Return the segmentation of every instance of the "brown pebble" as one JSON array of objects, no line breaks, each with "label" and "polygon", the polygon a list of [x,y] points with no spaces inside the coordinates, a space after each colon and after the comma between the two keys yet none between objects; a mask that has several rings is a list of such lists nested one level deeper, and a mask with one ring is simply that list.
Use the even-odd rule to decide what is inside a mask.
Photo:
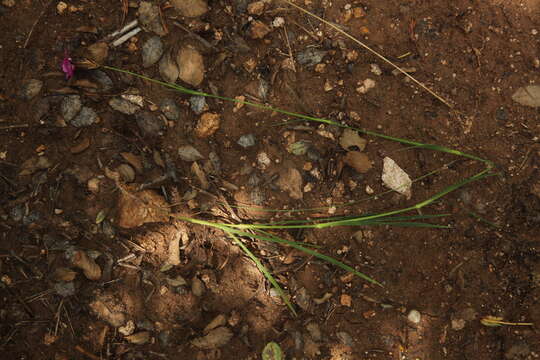
[{"label": "brown pebble", "polygon": [[200,118],[195,129],[196,136],[200,138],[206,138],[212,135],[219,129],[220,123],[220,115],[215,113],[208,112],[203,114]]}]

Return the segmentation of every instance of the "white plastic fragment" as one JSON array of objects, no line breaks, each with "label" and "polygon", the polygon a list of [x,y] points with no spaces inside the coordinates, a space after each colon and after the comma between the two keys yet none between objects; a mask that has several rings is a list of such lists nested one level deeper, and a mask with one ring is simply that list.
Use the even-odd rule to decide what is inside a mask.
[{"label": "white plastic fragment", "polygon": [[383,158],[383,167],[382,180],[385,186],[399,193],[405,195],[409,200],[411,197],[411,191],[412,181],[407,173],[396,164],[395,161],[388,157]]}]

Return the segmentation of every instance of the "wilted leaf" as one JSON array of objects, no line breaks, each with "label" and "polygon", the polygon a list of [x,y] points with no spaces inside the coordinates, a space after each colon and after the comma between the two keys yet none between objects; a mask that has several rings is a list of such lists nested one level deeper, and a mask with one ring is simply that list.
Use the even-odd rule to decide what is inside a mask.
[{"label": "wilted leaf", "polygon": [[536,85],[525,86],[520,88],[512,95],[512,99],[522,105],[533,107],[540,107],[540,86]]},{"label": "wilted leaf", "polygon": [[269,342],[265,347],[263,350],[262,355],[262,359],[265,360],[282,360],[283,358],[283,353],[280,347],[277,343],[273,342]]}]

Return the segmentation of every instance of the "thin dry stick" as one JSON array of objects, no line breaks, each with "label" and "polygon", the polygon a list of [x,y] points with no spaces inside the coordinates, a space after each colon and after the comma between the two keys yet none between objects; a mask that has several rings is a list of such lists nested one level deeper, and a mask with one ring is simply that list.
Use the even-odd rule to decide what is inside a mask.
[{"label": "thin dry stick", "polygon": [[296,72],[296,70],[294,58],[292,54],[292,50],[289,39],[286,27],[285,25],[283,30],[286,41],[287,46],[289,51],[289,55],[293,69],[294,72]]},{"label": "thin dry stick", "polygon": [[425,90],[436,98],[451,109],[453,109],[453,105],[452,105],[442,97],[426,86],[409,74],[404,70],[394,63],[370,47],[330,22],[297,5],[293,3],[289,0],[281,0],[308,15],[315,18],[325,24],[329,26],[341,34],[345,36],[362,47],[378,57],[379,58],[396,69],[410,79],[419,86]]}]

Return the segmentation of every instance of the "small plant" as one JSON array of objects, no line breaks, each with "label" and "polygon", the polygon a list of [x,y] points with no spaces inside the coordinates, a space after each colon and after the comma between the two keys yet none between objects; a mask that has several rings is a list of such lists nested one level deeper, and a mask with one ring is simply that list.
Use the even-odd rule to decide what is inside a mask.
[{"label": "small plant", "polygon": [[[448,228],[448,226],[434,224],[426,222],[447,215],[445,214],[405,215],[409,212],[417,212],[444,197],[449,193],[470,183],[495,175],[492,171],[494,167],[491,161],[457,150],[438,145],[421,143],[350,126],[332,120],[305,115],[262,104],[192,90],[176,84],[168,83],[154,79],[129,71],[110,66],[102,65],[102,68],[131,75],[169,88],[185,94],[201,96],[249,106],[286,115],[297,120],[320,123],[354,130],[372,136],[404,144],[411,148],[431,150],[450,154],[482,163],[486,167],[476,174],[452,185],[423,201],[408,207],[378,214],[372,214],[360,216],[339,217],[311,220],[302,219],[283,222],[255,224],[236,224],[216,222],[176,215],[172,215],[177,219],[195,224],[216,228],[221,230],[254,261],[257,267],[277,291],[292,313],[296,314],[289,297],[264,265],[242,240],[248,238],[276,243],[289,246],[336,266],[361,278],[377,286],[382,286],[381,283],[338,260],[314,250],[315,246],[310,244],[287,240],[280,237],[270,232],[286,229],[317,229],[347,226],[368,226],[381,225],[438,228]],[[403,73],[421,87],[446,105],[453,108],[448,102],[384,57],[342,30],[328,23],[339,32],[382,59]],[[283,0],[296,8],[321,21],[326,22],[322,19],[287,0]]]}]

